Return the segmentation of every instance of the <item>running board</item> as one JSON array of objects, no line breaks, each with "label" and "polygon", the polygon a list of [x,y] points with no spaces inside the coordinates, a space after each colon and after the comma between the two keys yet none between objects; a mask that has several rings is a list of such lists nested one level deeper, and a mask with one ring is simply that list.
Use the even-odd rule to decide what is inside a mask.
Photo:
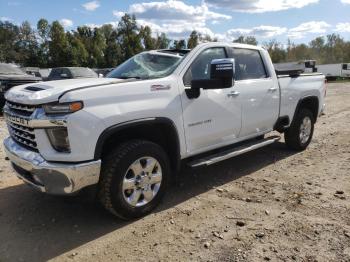
[{"label": "running board", "polygon": [[261,140],[253,141],[238,147],[211,155],[203,158],[194,160],[188,163],[189,166],[192,167],[208,166],[224,160],[230,159],[231,158],[248,152],[257,149],[274,143],[280,140],[282,138],[279,136],[272,136]]}]

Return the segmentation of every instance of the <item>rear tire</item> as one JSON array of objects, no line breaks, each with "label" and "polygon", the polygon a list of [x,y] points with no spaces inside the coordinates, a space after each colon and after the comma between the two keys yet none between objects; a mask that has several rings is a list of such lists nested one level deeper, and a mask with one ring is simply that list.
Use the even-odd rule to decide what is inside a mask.
[{"label": "rear tire", "polygon": [[158,145],[149,141],[139,140],[133,140],[125,143],[110,152],[104,157],[102,162],[101,177],[99,184],[98,196],[101,203],[108,211],[121,218],[126,220],[138,218],[144,216],[149,213],[160,203],[163,196],[167,189],[171,174],[170,167],[170,163],[167,155],[163,149]]},{"label": "rear tire", "polygon": [[291,149],[299,151],[302,151],[306,149],[310,143],[312,139],[314,130],[314,124],[315,122],[314,117],[311,111],[307,109],[302,109],[298,111],[298,112],[290,127],[285,131],[285,141],[287,146]]}]

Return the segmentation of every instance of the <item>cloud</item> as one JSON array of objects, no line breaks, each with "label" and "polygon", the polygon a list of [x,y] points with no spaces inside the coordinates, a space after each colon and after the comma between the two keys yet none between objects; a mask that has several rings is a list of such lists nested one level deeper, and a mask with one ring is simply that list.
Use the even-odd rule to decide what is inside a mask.
[{"label": "cloud", "polygon": [[348,23],[338,23],[336,26],[336,27],[335,31],[341,33],[350,33],[350,23],[346,22]]},{"label": "cloud", "polygon": [[100,2],[98,1],[90,1],[92,2],[88,2],[82,5],[87,11],[93,11],[97,9],[99,6],[100,8]]},{"label": "cloud", "polygon": [[155,33],[165,32],[169,37],[178,39],[179,38],[187,37],[191,31],[196,30],[203,34],[208,34],[214,37],[214,33],[206,26],[207,22],[217,21],[214,23],[217,23],[221,20],[229,20],[233,17],[209,10],[208,6],[204,2],[200,5],[190,5],[178,0],[170,0],[162,2],[152,2],[131,4],[128,12],[136,15],[138,23],[141,25],[149,25]]},{"label": "cloud", "polygon": [[210,11],[207,5],[203,4],[199,6],[188,5],[181,1],[173,0],[169,0],[165,2],[152,2],[146,3],[134,4],[130,6],[130,12],[136,15],[138,18],[143,19],[171,20],[199,21],[203,21],[211,19],[224,19],[228,20],[231,19],[231,16],[226,15]]},{"label": "cloud", "polygon": [[59,21],[61,25],[65,28],[67,28],[73,26],[73,21],[69,19],[64,18]]},{"label": "cloud", "polygon": [[350,0],[342,0],[340,1],[344,4],[350,4]]},{"label": "cloud", "polygon": [[199,33],[203,35],[208,35],[212,37],[216,37],[219,35],[214,34],[211,30],[204,25],[200,24],[194,24],[190,22],[175,24],[177,23],[163,23],[159,24],[151,22],[147,20],[137,20],[138,24],[139,24],[143,26],[149,26],[154,34],[158,34],[163,33],[167,34],[168,37],[175,39],[179,39],[188,38],[188,37],[193,30],[195,30]]},{"label": "cloud", "polygon": [[[278,11],[286,10],[294,8],[301,8],[311,4],[318,3],[320,0],[234,0],[236,1],[228,0],[205,0],[205,2],[211,6],[214,6],[220,8],[228,8],[233,9],[233,11],[243,12],[250,13],[260,13]],[[350,0],[341,0],[344,1],[350,1]]]},{"label": "cloud", "polygon": [[0,17],[0,21],[3,22],[11,22],[14,20],[8,17]]},{"label": "cloud", "polygon": [[125,15],[125,12],[121,12],[121,11],[114,10],[113,13],[113,15],[119,19]]},{"label": "cloud", "polygon": [[9,1],[7,4],[9,5],[7,6],[18,6],[21,4],[18,2]]},{"label": "cloud", "polygon": [[331,27],[329,24],[323,21],[312,21],[308,22],[305,22],[294,28],[291,28],[288,32],[288,37],[295,39],[300,39],[304,37],[309,34],[321,34],[326,33],[328,28]]},{"label": "cloud", "polygon": [[230,39],[231,40],[243,35],[244,36],[254,36],[260,38],[270,38],[278,36],[283,34],[287,32],[288,29],[284,27],[272,26],[262,25],[257,27],[249,28],[242,28],[230,29],[226,34],[226,38]]}]

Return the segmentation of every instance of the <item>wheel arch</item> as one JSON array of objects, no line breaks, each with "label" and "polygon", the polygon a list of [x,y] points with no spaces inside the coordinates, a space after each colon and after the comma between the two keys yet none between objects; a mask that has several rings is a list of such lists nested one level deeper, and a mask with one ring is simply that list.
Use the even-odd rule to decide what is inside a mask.
[{"label": "wheel arch", "polygon": [[300,110],[304,108],[308,109],[312,112],[315,122],[317,121],[319,109],[319,98],[316,96],[308,96],[304,97],[299,100],[294,113],[293,120],[293,122],[296,116],[299,111]]},{"label": "wheel arch", "polygon": [[157,117],[155,118],[148,118],[135,120],[122,123],[109,127],[102,132],[97,141],[94,155],[94,159],[102,159],[104,153],[108,152],[108,150],[128,140],[135,139],[144,139],[159,144],[167,153],[171,164],[171,168],[175,171],[179,171],[181,159],[180,154],[180,144],[178,132],[175,124],[171,119],[163,117]]}]

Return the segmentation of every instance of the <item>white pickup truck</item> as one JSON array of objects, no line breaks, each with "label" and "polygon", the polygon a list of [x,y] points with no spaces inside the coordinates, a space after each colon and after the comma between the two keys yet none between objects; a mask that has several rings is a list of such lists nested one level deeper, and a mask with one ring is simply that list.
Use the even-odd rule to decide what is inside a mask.
[{"label": "white pickup truck", "polygon": [[51,194],[72,194],[91,185],[97,186],[97,195],[103,205],[114,214],[126,220],[146,215],[158,204],[166,191],[172,176],[179,170],[181,162],[193,167],[206,166],[278,141],[280,136],[264,136],[274,130],[284,134],[287,147],[296,150],[304,150],[309,144],[313,136],[314,124],[324,109],[324,97],[326,92],[325,77],[321,74],[302,74],[294,70],[276,72],[267,51],[259,47],[247,45],[224,43],[204,43],[191,50],[159,50],[140,53],[119,66],[105,78],[66,80],[23,85],[11,89],[5,94],[6,102],[4,113],[10,135],[4,142],[6,153],[19,178],[39,190]]}]

